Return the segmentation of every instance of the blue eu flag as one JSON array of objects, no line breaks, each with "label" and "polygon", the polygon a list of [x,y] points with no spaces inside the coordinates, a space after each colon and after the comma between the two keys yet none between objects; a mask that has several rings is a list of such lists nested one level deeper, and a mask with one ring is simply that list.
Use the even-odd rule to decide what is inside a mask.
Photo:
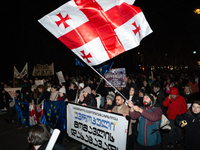
[{"label": "blue eu flag", "polygon": [[15,106],[18,118],[23,125],[30,126],[30,120],[29,115],[30,117],[29,112],[29,107],[30,103],[23,102],[18,100],[15,100]]},{"label": "blue eu flag", "polygon": [[97,71],[99,71],[103,76],[104,74],[109,72],[114,62],[115,61],[112,62],[98,68],[97,67]]},{"label": "blue eu flag", "polygon": [[65,102],[64,100],[56,101],[45,100],[44,102],[44,106],[43,113],[40,123],[45,124],[49,126],[54,129],[56,128],[60,130],[64,130],[65,128]]}]

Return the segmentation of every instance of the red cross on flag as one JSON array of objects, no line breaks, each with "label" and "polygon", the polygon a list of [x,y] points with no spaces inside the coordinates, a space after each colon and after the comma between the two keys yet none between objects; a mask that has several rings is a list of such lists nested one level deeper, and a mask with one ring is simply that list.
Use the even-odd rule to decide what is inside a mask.
[{"label": "red cross on flag", "polygon": [[135,0],[71,0],[52,12],[48,14],[38,21],[57,38],[76,54],[80,58],[86,63],[91,66],[100,64],[114,57],[139,45],[140,40],[152,32],[152,31],[142,12],[140,8],[132,5]]}]

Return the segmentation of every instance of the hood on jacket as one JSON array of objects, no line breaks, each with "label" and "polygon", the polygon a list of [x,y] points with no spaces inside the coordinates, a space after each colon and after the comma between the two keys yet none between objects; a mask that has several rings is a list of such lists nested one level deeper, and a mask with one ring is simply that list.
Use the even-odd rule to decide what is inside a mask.
[{"label": "hood on jacket", "polygon": [[169,95],[179,95],[178,89],[174,87],[172,87],[171,89],[170,87],[170,91]]}]

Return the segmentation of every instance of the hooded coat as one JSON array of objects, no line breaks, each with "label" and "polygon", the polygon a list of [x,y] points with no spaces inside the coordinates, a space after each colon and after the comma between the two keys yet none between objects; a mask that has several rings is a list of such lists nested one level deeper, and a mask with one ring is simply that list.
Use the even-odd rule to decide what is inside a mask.
[{"label": "hooded coat", "polygon": [[[178,90],[179,89],[172,87],[174,88],[171,88],[169,96],[168,95],[163,103],[163,106],[166,107],[168,107],[167,113],[167,117],[170,119],[175,120],[175,117],[178,115],[184,114],[187,110],[187,104],[184,98],[185,97],[180,96]],[[171,100],[170,97],[169,99],[170,95],[177,95],[177,96],[174,100],[171,96]]]}]

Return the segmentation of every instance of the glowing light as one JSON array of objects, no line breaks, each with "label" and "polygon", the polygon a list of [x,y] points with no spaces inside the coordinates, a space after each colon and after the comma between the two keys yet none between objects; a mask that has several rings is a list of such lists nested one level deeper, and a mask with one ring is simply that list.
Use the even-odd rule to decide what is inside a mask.
[{"label": "glowing light", "polygon": [[196,9],[195,8],[194,13],[200,14],[200,9],[198,9],[200,8]]}]

